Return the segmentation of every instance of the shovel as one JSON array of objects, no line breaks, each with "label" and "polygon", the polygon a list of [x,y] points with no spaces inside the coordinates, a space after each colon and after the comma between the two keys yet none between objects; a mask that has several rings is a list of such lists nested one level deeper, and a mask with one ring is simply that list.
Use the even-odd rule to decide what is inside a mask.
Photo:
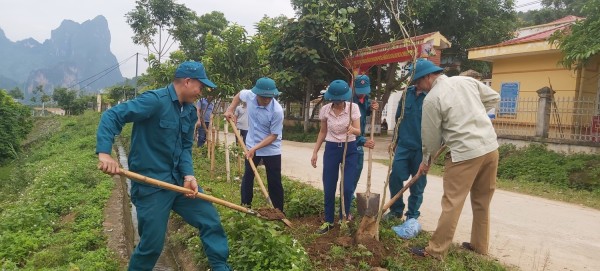
[{"label": "shovel", "polygon": [[[274,209],[274,206],[266,189],[263,182],[261,177],[253,161],[253,159],[247,159],[249,162],[262,192],[266,199],[270,206],[271,205]],[[227,120],[232,128],[237,139],[239,144],[241,145],[245,154],[248,151],[242,137],[239,132],[235,124],[232,120],[228,119]],[[286,220],[285,216],[281,219],[288,227],[292,227],[292,223],[287,218]]]},{"label": "shovel", "polygon": [[[423,175],[419,172],[409,180],[399,192],[395,195],[386,203],[383,206],[379,211],[376,217],[374,216],[369,216],[365,215],[361,221],[355,237],[357,243],[362,244],[368,243],[373,240],[379,240],[379,218],[386,210],[390,208],[392,204],[396,202],[404,192],[412,186]],[[442,146],[430,161],[434,161],[437,160],[437,157],[446,150],[446,146]],[[388,171],[388,182],[390,175]]]},{"label": "shovel", "polygon": [[[379,208],[380,194],[376,193],[371,193],[370,189],[371,187],[372,160],[372,149],[369,149],[368,165],[367,186],[365,193],[356,193],[357,205],[357,211],[359,215],[364,216],[374,217],[376,215]],[[373,141],[374,137],[375,113],[371,114],[371,121],[370,140]]]},{"label": "shovel", "polygon": [[[238,211],[261,218],[269,220],[278,220],[284,218],[284,214],[279,211],[278,213],[267,210],[261,211],[260,209],[258,212],[253,210],[203,193],[197,192],[194,197],[210,202],[218,204],[232,209]],[[123,176],[135,181],[151,185],[184,194],[193,194],[194,192],[190,189],[158,180],[120,168],[119,175]]]}]

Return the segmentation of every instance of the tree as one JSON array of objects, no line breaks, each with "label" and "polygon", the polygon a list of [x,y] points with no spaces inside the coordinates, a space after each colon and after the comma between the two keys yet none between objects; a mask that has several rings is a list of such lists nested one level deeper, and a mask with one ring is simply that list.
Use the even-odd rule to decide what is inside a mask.
[{"label": "tree", "polygon": [[211,91],[211,96],[223,98],[227,97],[236,93],[240,90],[252,86],[254,81],[260,77],[265,76],[260,74],[260,68],[257,56],[258,47],[247,36],[246,30],[243,27],[236,24],[232,24],[221,33],[221,37],[214,36],[210,32],[206,36],[206,49],[203,61],[209,74],[211,79],[217,84],[218,88]]},{"label": "tree", "polygon": [[24,99],[24,94],[20,89],[19,87],[16,87],[11,90],[10,90],[8,94],[15,99]]},{"label": "tree", "polygon": [[27,135],[31,130],[33,124],[31,114],[29,108],[19,103],[14,102],[13,98],[4,90],[0,90],[0,116],[3,116],[0,119],[0,164],[5,163],[7,160],[15,158],[20,150],[20,143]]},{"label": "tree", "polygon": [[126,85],[117,85],[107,89],[108,94],[108,98],[114,101],[126,101],[133,98],[136,94],[136,91],[134,86]]},{"label": "tree", "polygon": [[152,54],[148,56],[149,66],[147,70],[147,73],[142,75],[139,80],[139,84],[143,86],[140,92],[142,92],[167,86],[169,84],[173,81],[175,71],[178,65],[188,59],[182,51],[176,51],[171,53],[169,59],[162,63]]},{"label": "tree", "polygon": [[460,67],[464,70],[472,68],[484,72],[489,72],[489,64],[479,61],[469,61],[467,57],[467,49],[486,45],[495,44],[512,38],[517,26],[513,0],[458,0],[454,1],[434,0],[416,4],[413,8],[416,15],[417,25],[420,34],[438,31],[448,39],[452,44],[451,48],[445,49],[442,53],[442,58],[451,63],[460,63]]},{"label": "tree", "polygon": [[190,12],[184,16],[176,20],[176,26],[173,33],[175,38],[180,41],[180,50],[182,50],[189,59],[202,60],[207,48],[206,41],[206,37],[209,33],[213,36],[219,37],[229,24],[223,13],[218,11],[213,11],[213,12],[205,14],[199,17],[198,18],[194,12]]},{"label": "tree", "polygon": [[53,93],[52,98],[57,102],[58,106],[64,110],[65,110],[66,115],[70,115],[71,114],[70,110],[74,102],[77,97],[77,92],[74,90],[69,90],[66,88],[56,88]]},{"label": "tree", "polygon": [[519,17],[521,27],[544,24],[564,17],[569,15],[580,16],[585,16],[582,12],[583,5],[588,1],[586,0],[541,0],[542,8],[535,10],[530,10],[526,12],[519,12],[517,16]]},{"label": "tree", "polygon": [[597,41],[600,40],[600,0],[589,0],[583,5],[582,12],[586,17],[586,20],[581,20],[572,25],[570,29],[555,32],[549,42],[556,43],[558,47],[564,54],[561,64],[565,67],[572,69],[581,67],[590,59],[600,53],[600,43]]},{"label": "tree", "polygon": [[156,60],[159,63],[176,41],[173,37],[174,31],[176,27],[176,22],[184,22],[195,14],[184,5],[175,3],[175,0],[137,0],[135,9],[126,14],[126,20],[134,32],[133,41],[136,44],[145,46],[149,56],[151,53],[156,55]]}]

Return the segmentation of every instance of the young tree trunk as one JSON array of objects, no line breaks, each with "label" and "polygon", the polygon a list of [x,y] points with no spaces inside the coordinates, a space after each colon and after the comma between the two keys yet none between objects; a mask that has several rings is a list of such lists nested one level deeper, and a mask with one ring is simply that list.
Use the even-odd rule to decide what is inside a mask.
[{"label": "young tree trunk", "polygon": [[308,132],[310,125],[309,121],[310,117],[310,102],[312,86],[311,85],[310,80],[308,80],[307,85],[305,90],[304,109],[303,119],[304,119],[303,131],[306,133]]}]

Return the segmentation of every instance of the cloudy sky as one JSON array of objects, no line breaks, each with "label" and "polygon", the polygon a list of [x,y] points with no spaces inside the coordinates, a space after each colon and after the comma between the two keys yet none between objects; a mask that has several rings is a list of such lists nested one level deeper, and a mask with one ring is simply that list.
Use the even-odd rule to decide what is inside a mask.
[{"label": "cloudy sky", "polygon": [[[42,43],[49,38],[52,30],[58,28],[63,20],[67,19],[80,23],[94,18],[99,15],[103,15],[107,19],[112,38],[111,45],[111,50],[116,56],[119,63],[137,52],[146,53],[143,47],[134,45],[131,38],[134,34],[125,21],[125,14],[135,8],[135,0],[0,0],[0,27],[5,33],[9,40],[17,41],[31,37]],[[250,34],[255,33],[254,24],[260,20],[264,15],[271,17],[277,16],[282,14],[288,17],[293,17],[294,13],[289,0],[181,0],[177,2],[185,5],[200,15],[214,11],[221,11],[229,21],[237,23],[245,27]],[[121,65],[121,71],[124,76],[132,78],[135,74],[135,57]],[[540,0],[517,0],[516,7],[523,6],[517,10],[525,10],[538,7]],[[147,67],[140,57],[140,75]]]}]

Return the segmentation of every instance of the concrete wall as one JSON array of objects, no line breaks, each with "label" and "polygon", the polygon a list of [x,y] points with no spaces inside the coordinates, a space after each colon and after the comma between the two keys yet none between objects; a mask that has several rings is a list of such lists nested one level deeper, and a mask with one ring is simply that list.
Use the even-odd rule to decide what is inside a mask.
[{"label": "concrete wall", "polygon": [[576,97],[577,83],[577,73],[566,69],[558,64],[563,55],[559,51],[543,54],[533,55],[498,59],[493,62],[492,83],[492,88],[500,92],[502,82],[520,82],[519,98],[533,97],[537,97],[536,90],[551,84],[556,97]]},{"label": "concrete wall", "polygon": [[542,143],[547,145],[548,149],[557,152],[569,154],[581,153],[590,154],[600,154],[600,146],[586,146],[570,144],[550,142],[542,142],[527,140],[523,140],[502,138],[498,138],[499,144],[512,144],[518,147],[518,148],[522,148],[527,146],[532,143]]}]

